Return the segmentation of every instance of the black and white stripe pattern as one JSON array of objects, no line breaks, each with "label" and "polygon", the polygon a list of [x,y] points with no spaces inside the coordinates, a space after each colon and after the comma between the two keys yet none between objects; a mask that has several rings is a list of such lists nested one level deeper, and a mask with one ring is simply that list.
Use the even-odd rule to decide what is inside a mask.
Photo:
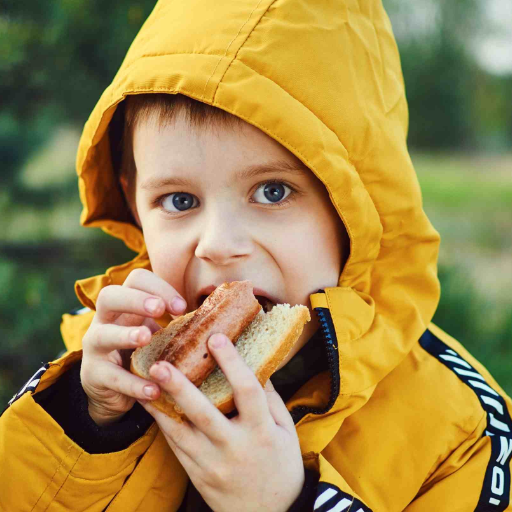
[{"label": "black and white stripe pattern", "polygon": [[50,365],[47,363],[35,372],[34,374],[16,394],[12,398],[8,403],[9,407],[11,405],[23,395],[28,392],[33,392],[37,387],[43,374],[44,374]]},{"label": "black and white stripe pattern", "polygon": [[483,435],[489,437],[491,441],[491,456],[487,466],[479,501],[474,512],[498,512],[505,511],[509,504],[511,481],[511,472],[510,465],[512,454],[512,421],[504,398],[488,384],[484,377],[468,362],[452,349],[427,330],[420,339],[421,346],[448,368],[455,373],[460,380],[473,390],[487,414],[487,427]]},{"label": "black and white stripe pattern", "polygon": [[85,314],[91,311],[91,309],[87,307],[83,307],[81,308],[77,308],[72,310],[69,314],[73,315],[73,316]]},{"label": "black and white stripe pattern", "polygon": [[319,482],[317,489],[317,496],[314,505],[314,512],[372,512],[371,509],[364,505],[361,501],[350,495],[342,491],[334,485],[323,482]]},{"label": "black and white stripe pattern", "polygon": [[[41,362],[43,366],[37,370],[34,374],[13,397],[9,401],[2,413],[3,414],[7,409],[11,405],[27,392],[34,392],[38,385],[42,376],[50,366],[49,363],[45,364]],[[72,315],[80,315],[85,314],[91,311],[91,309],[87,307],[83,307],[74,309],[69,313]],[[56,357],[59,358],[67,352],[64,350]]]}]

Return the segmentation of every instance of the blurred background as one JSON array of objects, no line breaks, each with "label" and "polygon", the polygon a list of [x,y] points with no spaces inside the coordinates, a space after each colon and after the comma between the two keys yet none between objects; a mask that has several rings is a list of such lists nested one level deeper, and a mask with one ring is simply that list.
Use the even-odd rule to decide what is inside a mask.
[{"label": "blurred background", "polygon": [[[103,91],[111,82],[133,38],[153,8],[155,0],[119,0],[106,6],[104,0],[55,0],[47,3],[28,0],[3,0],[0,15],[0,290],[0,409],[44,362],[53,360],[64,348],[59,329],[62,314],[80,306],[74,292],[74,282],[133,258],[134,254],[121,243],[97,230],[79,227],[80,205],[74,165],[81,129]],[[512,181],[512,5],[509,0],[384,0],[398,41],[410,110],[409,146],[424,194],[424,208],[442,237],[439,271],[443,295],[434,322],[460,340],[491,372],[506,391],[512,395]]]}]

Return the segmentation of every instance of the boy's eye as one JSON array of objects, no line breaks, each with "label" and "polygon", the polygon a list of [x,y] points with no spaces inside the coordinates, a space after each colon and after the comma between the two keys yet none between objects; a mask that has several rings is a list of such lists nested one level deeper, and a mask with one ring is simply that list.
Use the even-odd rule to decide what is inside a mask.
[{"label": "boy's eye", "polygon": [[[292,191],[290,187],[280,182],[268,182],[260,185],[253,196],[256,200],[256,202],[260,202],[264,204],[275,204],[281,201],[289,196]],[[287,194],[286,189],[289,189]],[[270,202],[265,202],[266,199]]]},{"label": "boy's eye", "polygon": [[163,198],[161,202],[162,207],[167,211],[174,212],[179,212],[184,211],[192,207],[197,206],[197,198],[191,194],[187,193],[180,192],[170,194]]}]

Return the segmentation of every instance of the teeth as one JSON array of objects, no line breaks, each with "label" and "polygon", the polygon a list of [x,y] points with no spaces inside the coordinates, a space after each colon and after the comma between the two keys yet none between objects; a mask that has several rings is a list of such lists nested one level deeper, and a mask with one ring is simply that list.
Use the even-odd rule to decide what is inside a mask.
[{"label": "teeth", "polygon": [[271,311],[274,306],[274,303],[265,297],[257,295],[256,297],[265,312],[267,312]]}]

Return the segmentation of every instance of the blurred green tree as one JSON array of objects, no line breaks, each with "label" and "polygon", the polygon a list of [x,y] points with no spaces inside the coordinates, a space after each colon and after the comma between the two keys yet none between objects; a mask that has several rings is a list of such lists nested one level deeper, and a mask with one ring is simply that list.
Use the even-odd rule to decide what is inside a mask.
[{"label": "blurred green tree", "polygon": [[510,78],[492,75],[479,66],[473,52],[474,45],[493,28],[487,22],[484,10],[486,4],[478,0],[459,0],[446,2],[442,0],[382,0],[391,20],[400,52],[410,114],[408,143],[413,149],[466,149],[470,150],[507,149],[512,141],[512,110]]},{"label": "blurred green tree", "polygon": [[[46,142],[54,126],[62,122],[83,125],[106,86],[113,78],[133,39],[155,5],[155,0],[119,1],[107,6],[103,0],[57,0],[50,2],[35,2],[31,0],[4,0],[0,20],[0,77],[0,159],[2,166],[0,185],[11,189],[14,195],[22,192],[19,182],[19,170],[28,155]],[[30,199],[37,200],[34,194]],[[37,196],[44,195],[41,190]]]}]

